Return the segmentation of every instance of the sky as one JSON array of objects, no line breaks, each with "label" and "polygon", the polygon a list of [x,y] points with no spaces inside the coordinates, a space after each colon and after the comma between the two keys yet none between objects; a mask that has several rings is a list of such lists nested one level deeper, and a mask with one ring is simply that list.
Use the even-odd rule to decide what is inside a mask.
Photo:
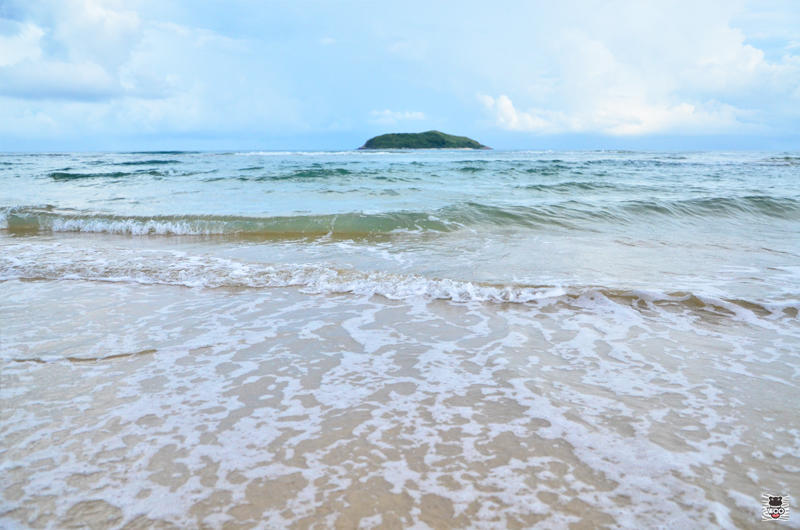
[{"label": "sky", "polygon": [[337,2],[229,0],[0,0],[0,151],[186,149],[351,149],[378,133],[435,130],[472,137],[485,144],[503,149],[765,149],[800,150],[800,0],[745,0],[469,1]]}]

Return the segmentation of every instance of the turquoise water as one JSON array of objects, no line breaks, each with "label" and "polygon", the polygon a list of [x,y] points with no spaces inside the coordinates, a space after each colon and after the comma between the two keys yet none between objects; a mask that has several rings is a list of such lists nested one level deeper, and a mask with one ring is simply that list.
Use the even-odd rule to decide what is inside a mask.
[{"label": "turquoise water", "polygon": [[2,363],[0,447],[3,451],[0,520],[11,526],[61,527],[73,524],[210,526],[407,526],[562,527],[570,523],[624,527],[747,527],[760,519],[761,493],[788,494],[800,469],[800,426],[794,405],[800,400],[800,153],[457,151],[0,154],[0,359]]},{"label": "turquoise water", "polygon": [[0,182],[5,191],[0,208],[0,225],[6,234],[101,233],[141,236],[203,235],[208,246],[240,240],[242,255],[263,262],[261,252],[269,249],[269,260],[287,264],[313,262],[371,272],[378,270],[471,281],[528,285],[654,289],[750,299],[755,302],[786,301],[796,296],[797,272],[792,266],[800,256],[800,156],[788,153],[478,152],[446,151],[440,152],[174,153],[3,155]]}]

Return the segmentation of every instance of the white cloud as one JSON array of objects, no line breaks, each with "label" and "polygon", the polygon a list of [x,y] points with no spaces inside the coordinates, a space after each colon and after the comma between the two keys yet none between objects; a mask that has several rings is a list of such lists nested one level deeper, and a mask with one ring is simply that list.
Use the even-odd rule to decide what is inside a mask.
[{"label": "white cloud", "polygon": [[25,61],[0,69],[0,95],[12,96],[30,99],[96,100],[111,97],[119,93],[120,89],[118,82],[96,63],[86,62],[76,62],[70,63],[58,61]]},{"label": "white cloud", "polygon": [[425,113],[418,111],[394,111],[387,109],[383,110],[374,110],[370,112],[372,122],[382,124],[390,125],[402,121],[417,121],[426,119]]},{"label": "white cloud", "polygon": [[504,129],[515,131],[544,132],[554,132],[557,128],[554,124],[559,121],[563,121],[564,117],[534,109],[524,112],[517,111],[509,97],[503,94],[496,98],[486,95],[478,95],[479,99],[486,109],[495,117],[497,125]]},{"label": "white cloud", "polygon": [[44,34],[43,30],[34,24],[29,23],[23,24],[11,22],[7,25],[16,33],[8,36],[0,34],[0,67],[13,65],[26,60],[37,60],[41,55],[41,47],[40,42]]},{"label": "white cloud", "polygon": [[141,20],[136,12],[128,9],[114,7],[125,3],[106,0],[55,0],[48,2],[44,2],[52,18],[52,39],[63,46],[68,57],[76,62],[85,61],[97,63],[109,71],[113,71],[126,61],[141,38]]},{"label": "white cloud", "polygon": [[499,127],[505,130],[551,134],[574,132],[589,132],[623,136],[663,132],[684,133],[696,133],[723,132],[744,127],[736,118],[746,113],[729,105],[711,102],[701,107],[686,103],[654,105],[632,98],[609,99],[592,106],[584,112],[567,112],[533,108],[523,111],[517,110],[508,95],[501,95],[496,98],[486,95],[479,95],[479,100],[492,116]]},{"label": "white cloud", "polygon": [[[630,136],[665,133],[755,133],[779,137],[795,137],[800,118],[800,52],[797,46],[800,11],[796,2],[741,0],[608,1],[512,2],[488,10],[479,0],[464,0],[456,17],[448,4],[420,0],[371,6],[310,4],[299,10],[287,5],[232,2],[223,7],[209,2],[132,0],[0,0],[0,31],[0,136],[5,146],[22,134],[34,139],[46,134],[101,138],[149,133],[158,136],[230,134],[239,137],[366,132],[370,123],[412,125],[466,132],[479,126],[540,134],[577,133]],[[434,109],[436,119],[413,109]]]},{"label": "white cloud", "polygon": [[0,94],[23,99],[63,99],[81,101],[103,99],[119,95],[124,91],[118,79],[118,70],[128,59],[139,38],[139,19],[135,12],[110,10],[101,2],[89,0],[65,0],[56,2],[43,2],[31,6],[42,9],[41,21],[22,23],[6,20],[4,25],[11,29],[12,35],[0,35]]},{"label": "white cloud", "polygon": [[796,56],[786,55],[776,63],[767,60],[763,51],[748,43],[743,31],[730,25],[734,7],[718,2],[697,2],[687,12],[684,5],[639,3],[617,1],[602,11],[592,11],[592,19],[578,10],[566,30],[560,24],[555,32],[544,27],[530,39],[531,61],[516,67],[528,75],[516,75],[507,82],[497,82],[499,91],[479,96],[479,101],[495,125],[506,130],[538,132],[543,134],[577,132],[629,135],[657,133],[692,133],[751,132],[761,129],[777,115],[796,113],[798,100],[792,92],[800,83],[800,70]]},{"label": "white cloud", "polygon": [[28,137],[134,134],[168,134],[213,131],[217,132],[261,130],[264,126],[289,128],[300,123],[295,100],[285,94],[266,70],[252,67],[255,61],[247,41],[225,36],[210,30],[144,18],[121,3],[110,1],[67,0],[23,4],[30,22],[23,23],[0,19],[0,134]]}]

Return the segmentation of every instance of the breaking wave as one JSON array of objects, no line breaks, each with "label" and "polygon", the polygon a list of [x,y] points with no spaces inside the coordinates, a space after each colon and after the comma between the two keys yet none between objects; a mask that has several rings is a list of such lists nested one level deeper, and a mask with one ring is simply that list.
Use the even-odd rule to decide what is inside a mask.
[{"label": "breaking wave", "polygon": [[48,246],[33,244],[21,244],[5,247],[10,251],[0,258],[0,281],[17,280],[76,280],[171,285],[196,288],[250,288],[254,289],[296,287],[307,293],[324,294],[342,293],[399,299],[420,298],[467,302],[504,303],[544,305],[556,304],[568,309],[577,307],[602,311],[610,304],[625,306],[641,312],[660,312],[664,311],[698,313],[720,317],[736,317],[748,319],[768,317],[797,318],[800,308],[797,297],[783,301],[761,302],[752,300],[720,298],[692,292],[659,292],[588,286],[531,285],[514,283],[499,284],[378,271],[367,272],[318,264],[256,263],[204,255],[192,255],[177,251],[139,251],[127,249],[115,249],[111,252],[92,250],[81,251],[68,246]]},{"label": "breaking wave", "polygon": [[[271,237],[285,237],[331,235],[354,237],[403,231],[440,232],[484,226],[521,227],[559,227],[569,229],[594,229],[597,223],[628,224],[657,217],[668,218],[676,222],[693,217],[726,217],[740,221],[754,216],[800,220],[800,201],[792,198],[780,198],[753,195],[741,197],[723,197],[680,200],[635,200],[599,205],[573,199],[539,206],[499,206],[470,202],[449,206],[432,211],[396,211],[377,213],[354,212],[333,214],[258,217],[211,215],[122,216],[71,210],[60,210],[52,206],[38,207],[8,207],[0,210],[0,228],[15,232],[81,232],[138,235],[260,235]],[[574,183],[564,183],[556,186],[570,187]]]}]

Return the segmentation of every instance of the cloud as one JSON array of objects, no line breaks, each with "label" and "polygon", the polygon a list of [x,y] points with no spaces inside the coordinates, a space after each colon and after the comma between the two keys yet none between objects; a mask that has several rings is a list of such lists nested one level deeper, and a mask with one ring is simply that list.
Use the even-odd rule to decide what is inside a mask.
[{"label": "cloud", "polygon": [[52,0],[42,2],[48,11],[49,16],[43,16],[43,20],[50,24],[51,44],[62,49],[59,51],[75,62],[94,62],[111,73],[126,62],[141,39],[142,22],[137,12],[119,7],[125,3],[106,0]]},{"label": "cloud", "polygon": [[30,22],[24,23],[8,20],[2,25],[8,34],[0,35],[0,95],[26,99],[70,99],[87,101],[106,98],[118,93],[121,87],[106,70],[98,64],[84,57],[74,59],[49,57],[45,50],[47,32],[41,27]]},{"label": "cloud", "polygon": [[390,125],[402,121],[417,121],[426,119],[425,113],[418,111],[394,111],[387,109],[383,110],[374,110],[370,112],[372,122],[375,123]]},{"label": "cloud", "polygon": [[785,128],[788,115],[798,117],[798,99],[793,87],[800,85],[800,62],[796,56],[785,53],[776,60],[767,60],[765,53],[748,42],[744,32],[730,24],[734,11],[730,6],[715,2],[698,2],[688,16],[681,5],[635,3],[616,1],[615,8],[593,13],[593,20],[578,12],[567,30],[560,26],[556,32],[541,27],[527,46],[538,51],[528,64],[519,64],[517,75],[499,83],[496,92],[481,92],[478,101],[494,125],[501,129],[545,134],[564,133],[596,133],[625,136],[663,133],[717,134],[722,133],[753,133]]},{"label": "cloud", "polygon": [[11,65],[27,60],[37,60],[41,55],[41,51],[40,42],[44,34],[43,30],[34,24],[29,23],[23,24],[12,21],[8,21],[4,25],[13,33],[10,35],[4,35],[0,34],[0,67]]},{"label": "cloud", "polygon": [[[110,140],[145,134],[160,137],[228,135],[232,138],[289,137],[300,135],[363,135],[376,125],[404,124],[484,134],[513,130],[516,146],[528,141],[526,136],[572,133],[629,137],[662,134],[737,134],[796,139],[800,113],[800,53],[798,32],[800,9],[792,0],[677,0],[670,2],[611,0],[602,4],[582,1],[504,3],[502,8],[488,9],[478,0],[463,0],[455,17],[452,6],[427,0],[377,4],[366,10],[360,5],[307,4],[301,9],[286,3],[229,2],[222,8],[219,3],[139,0],[0,0],[0,140],[7,147],[17,138],[54,138]],[[401,109],[437,109],[435,118],[417,110]]]},{"label": "cloud", "polygon": [[21,22],[0,19],[0,23],[10,34],[0,35],[0,95],[24,99],[54,99],[84,101],[96,101],[120,95],[125,90],[119,81],[119,69],[128,59],[139,39],[140,22],[136,13],[129,11],[117,11],[105,7],[101,2],[89,0],[66,0],[58,2],[31,3],[32,10],[28,15],[41,20]]},{"label": "cloud", "polygon": [[556,123],[564,120],[564,115],[560,116],[554,113],[533,109],[527,112],[520,112],[515,109],[511,99],[504,94],[496,98],[481,94],[478,98],[490,114],[494,116],[497,125],[504,129],[515,131],[540,132],[554,132],[558,129]]},{"label": "cloud", "polygon": [[120,93],[122,87],[104,69],[95,63],[88,62],[34,61],[27,60],[13,65],[0,68],[0,95],[29,99],[60,99],[84,101],[107,99]]},{"label": "cloud", "polygon": [[656,105],[630,98],[609,99],[582,112],[565,112],[534,108],[519,112],[506,94],[496,98],[486,95],[478,95],[479,100],[494,119],[497,126],[505,130],[546,134],[575,133],[590,132],[621,136],[669,132],[674,133],[696,133],[723,132],[744,127],[736,118],[746,113],[729,105],[712,102],[702,107],[686,103]]},{"label": "cloud", "polygon": [[265,57],[254,53],[248,40],[228,37],[215,31],[149,18],[127,9],[128,4],[113,1],[61,0],[25,3],[19,2],[15,13],[20,20],[0,19],[0,136],[54,138],[154,134],[224,134],[234,131],[238,134],[278,127],[290,130],[302,123],[295,101],[259,62]]}]

